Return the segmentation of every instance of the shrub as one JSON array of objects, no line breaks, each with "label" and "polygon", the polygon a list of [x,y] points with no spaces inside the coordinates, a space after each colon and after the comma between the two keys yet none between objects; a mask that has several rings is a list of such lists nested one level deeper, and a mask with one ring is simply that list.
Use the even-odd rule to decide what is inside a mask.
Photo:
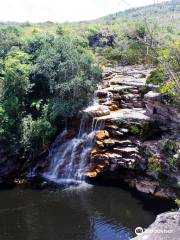
[{"label": "shrub", "polygon": [[164,69],[157,69],[153,71],[152,71],[150,75],[147,79],[146,83],[149,84],[151,83],[157,85],[162,84],[164,80]]},{"label": "shrub", "polygon": [[136,135],[140,134],[141,130],[139,126],[131,126],[130,128],[130,132],[135,135]]},{"label": "shrub", "polygon": [[162,169],[161,164],[157,158],[153,157],[152,157],[148,159],[148,167],[153,171],[157,173],[161,173],[162,171]]},{"label": "shrub", "polygon": [[140,135],[143,140],[146,140],[155,139],[161,136],[161,130],[159,126],[158,122],[147,122],[149,123],[144,123],[142,126],[141,130]]}]

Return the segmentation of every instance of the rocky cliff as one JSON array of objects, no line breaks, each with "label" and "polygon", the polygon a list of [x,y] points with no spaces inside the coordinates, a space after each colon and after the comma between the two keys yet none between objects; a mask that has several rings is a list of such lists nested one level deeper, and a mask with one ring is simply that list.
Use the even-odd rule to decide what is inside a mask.
[{"label": "rocky cliff", "polygon": [[101,121],[104,127],[96,135],[95,145],[91,152],[89,164],[85,175],[89,180],[108,179],[112,179],[116,181],[125,183],[141,192],[150,194],[159,197],[175,199],[178,198],[179,182],[180,134],[179,124],[180,120],[180,115],[176,110],[169,107],[161,100],[163,99],[158,93],[154,93],[157,87],[152,85],[147,85],[146,80],[152,70],[142,66],[109,68],[104,69],[104,78],[96,93],[97,104],[85,110],[85,114],[97,121]]}]

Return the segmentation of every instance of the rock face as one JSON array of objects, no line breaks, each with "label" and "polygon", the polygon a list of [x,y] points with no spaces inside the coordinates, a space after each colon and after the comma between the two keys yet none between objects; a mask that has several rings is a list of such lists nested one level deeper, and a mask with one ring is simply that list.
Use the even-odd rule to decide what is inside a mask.
[{"label": "rock face", "polygon": [[[180,146],[178,138],[179,134],[174,135],[171,126],[177,126],[180,117],[176,114],[169,116],[170,110],[166,111],[163,109],[168,108],[161,101],[162,97],[159,94],[152,91],[157,86],[146,85],[146,80],[152,69],[147,69],[143,66],[135,66],[133,67],[126,67],[108,68],[104,69],[104,79],[96,93],[98,104],[87,111],[90,116],[98,121],[103,121],[103,131],[97,132],[96,137],[95,144],[90,156],[89,165],[85,174],[90,179],[112,179],[118,182],[123,182],[140,192],[150,194],[157,197],[174,199],[178,197],[179,171],[179,164],[178,166],[179,157],[178,150]],[[165,119],[166,115],[166,121],[160,121],[161,118]],[[156,111],[153,111],[154,105],[156,105]],[[169,152],[168,148],[172,149]]]},{"label": "rock face", "polygon": [[[141,234],[134,238],[131,240],[178,240],[180,235],[180,211],[176,211],[178,212],[169,212],[161,214],[157,216],[155,222]],[[140,232],[141,233],[141,229]]]},{"label": "rock face", "polygon": [[167,106],[167,104],[165,104],[166,96],[161,95],[152,91],[151,91],[146,94],[145,94],[144,98],[148,114],[154,119],[155,119],[166,124],[173,123],[180,124],[180,113],[174,108]]}]

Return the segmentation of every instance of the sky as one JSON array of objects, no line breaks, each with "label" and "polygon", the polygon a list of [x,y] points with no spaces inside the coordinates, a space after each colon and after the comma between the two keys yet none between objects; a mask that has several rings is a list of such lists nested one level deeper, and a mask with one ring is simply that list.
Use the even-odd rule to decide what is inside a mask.
[{"label": "sky", "polygon": [[23,22],[27,21],[32,22],[42,22],[46,21],[61,22],[70,21],[79,21],[95,19],[115,12],[124,10],[131,7],[136,7],[143,6],[151,4],[165,1],[166,0],[0,0],[0,21],[14,21]]}]

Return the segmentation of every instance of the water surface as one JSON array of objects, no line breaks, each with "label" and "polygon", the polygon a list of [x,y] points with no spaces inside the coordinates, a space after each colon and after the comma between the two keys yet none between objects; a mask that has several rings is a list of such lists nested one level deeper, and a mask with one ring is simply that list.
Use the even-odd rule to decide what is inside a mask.
[{"label": "water surface", "polygon": [[0,191],[0,239],[3,240],[121,240],[127,240],[134,235],[134,230],[136,226],[146,227],[154,221],[156,213],[163,211],[162,205],[154,204],[151,202],[142,204],[141,200],[134,197],[128,192],[119,188],[113,187],[105,187],[101,186],[91,187],[84,186],[79,188],[71,188],[52,191],[48,190],[37,190],[18,188]]}]

